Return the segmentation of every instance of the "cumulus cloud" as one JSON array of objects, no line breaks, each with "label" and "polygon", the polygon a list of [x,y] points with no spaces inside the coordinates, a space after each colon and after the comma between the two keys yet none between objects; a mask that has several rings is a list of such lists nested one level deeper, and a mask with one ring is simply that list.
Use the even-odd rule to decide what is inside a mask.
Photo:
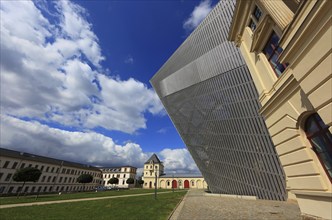
[{"label": "cumulus cloud", "polygon": [[165,169],[165,173],[199,173],[199,171],[188,150],[184,148],[180,149],[170,149],[166,148],[159,153],[160,157],[164,164]]},{"label": "cumulus cloud", "polygon": [[[82,127],[91,129],[100,126],[110,130],[116,130],[128,133],[132,133],[141,128],[146,128],[146,113],[157,114],[163,114],[163,107],[154,91],[141,82],[133,79],[123,80],[106,76],[100,62],[106,59],[102,54],[97,38],[92,29],[92,25],[86,20],[87,14],[85,9],[69,1],[36,2],[28,1],[0,1],[1,25],[1,113],[23,118],[35,118],[50,122],[54,121],[67,126]],[[45,18],[44,14],[49,14],[49,3],[56,9],[52,15]]]},{"label": "cumulus cloud", "polygon": [[195,7],[189,18],[184,22],[183,27],[186,31],[191,31],[197,27],[200,23],[208,14],[213,8],[211,0],[203,0],[205,1],[201,1],[199,5]]},{"label": "cumulus cloud", "polygon": [[[139,144],[134,143],[130,141],[122,144],[117,144],[112,138],[93,132],[75,132],[52,128],[35,121],[26,121],[9,116],[1,115],[1,137],[0,141],[1,147],[35,154],[43,156],[89,164],[97,166],[115,166],[130,165],[140,168],[137,174],[141,174],[143,165],[153,152],[144,152]],[[199,172],[187,149],[165,149],[156,153],[164,163],[166,173],[180,172],[185,173]]]}]

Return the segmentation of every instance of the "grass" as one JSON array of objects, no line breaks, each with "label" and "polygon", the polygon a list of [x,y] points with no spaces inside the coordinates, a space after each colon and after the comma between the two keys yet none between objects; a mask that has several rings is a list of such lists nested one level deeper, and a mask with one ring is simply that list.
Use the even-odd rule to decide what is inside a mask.
[{"label": "grass", "polygon": [[[131,190],[110,191],[92,192],[70,193],[64,193],[61,195],[56,194],[40,195],[37,200],[35,196],[20,196],[20,198],[12,197],[0,197],[0,205],[11,204],[23,203],[38,202],[48,201],[59,200],[75,199],[86,198],[100,197],[109,196],[125,195],[132,194],[148,193],[152,193],[155,191],[152,189],[129,189]],[[158,192],[171,191],[168,189],[169,190],[163,189],[158,189]]]},{"label": "grass", "polygon": [[83,220],[88,219],[86,220],[96,219],[100,220],[104,219],[111,220],[133,220],[137,219],[148,220],[165,220],[181,199],[185,195],[186,191],[178,191],[180,192],[173,193],[159,194],[157,200],[155,200],[153,195],[148,195],[133,197],[128,197],[109,199],[68,203],[44,205],[40,206],[32,206],[9,208],[0,210],[0,219],[3,220],[48,220],[76,219]]}]

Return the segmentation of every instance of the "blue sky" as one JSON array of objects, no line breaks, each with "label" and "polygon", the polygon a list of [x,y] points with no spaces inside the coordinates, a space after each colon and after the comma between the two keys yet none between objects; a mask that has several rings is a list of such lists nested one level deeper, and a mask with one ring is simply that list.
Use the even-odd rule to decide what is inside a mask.
[{"label": "blue sky", "polygon": [[50,1],[1,1],[1,140],[1,147],[28,152],[40,155],[100,166],[112,166],[129,165],[141,167],[152,153],[156,153],[164,161],[167,172],[198,172],[197,168],[148,81],[151,78],[213,7],[217,1],[103,1]]}]

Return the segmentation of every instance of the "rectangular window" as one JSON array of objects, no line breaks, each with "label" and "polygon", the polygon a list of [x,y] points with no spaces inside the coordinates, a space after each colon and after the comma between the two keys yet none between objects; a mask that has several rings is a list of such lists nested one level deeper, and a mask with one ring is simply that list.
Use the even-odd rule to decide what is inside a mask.
[{"label": "rectangular window", "polygon": [[35,190],[35,186],[33,186],[31,190],[32,194]]},{"label": "rectangular window", "polygon": [[8,174],[5,180],[5,181],[9,181],[12,175],[13,174]]},{"label": "rectangular window", "polygon": [[36,166],[34,167],[38,169],[38,165],[34,165]]},{"label": "rectangular window", "polygon": [[56,176],[54,176],[52,182],[55,182],[56,178]]},{"label": "rectangular window", "polygon": [[62,181],[62,177],[60,177],[59,182],[60,184]]},{"label": "rectangular window", "polygon": [[3,193],[5,189],[5,186],[1,186],[0,189],[0,193]]},{"label": "rectangular window", "polygon": [[259,22],[261,18],[263,13],[262,12],[259,8],[260,7],[256,6],[255,7],[251,15],[251,18],[248,25],[251,29],[254,32],[256,29]]},{"label": "rectangular window", "polygon": [[10,162],[11,161],[6,161],[4,165],[3,164],[3,168],[7,168]]},{"label": "rectangular window", "polygon": [[274,32],[273,32],[267,43],[264,48],[263,51],[267,58],[272,68],[278,77],[283,73],[286,68],[287,68],[288,64],[283,64],[278,61],[280,55],[283,50],[278,44],[279,43],[279,39],[278,35]]},{"label": "rectangular window", "polygon": [[50,167],[47,167],[45,171],[46,172],[48,172]]},{"label": "rectangular window", "polygon": [[23,169],[25,167],[25,163],[22,163],[20,167],[20,169]]},{"label": "rectangular window", "polygon": [[46,177],[47,176],[43,176],[42,179],[41,183],[42,182],[44,182]]},{"label": "rectangular window", "polygon": [[4,173],[0,173],[0,182],[1,180]]},{"label": "rectangular window", "polygon": [[12,192],[14,188],[15,187],[10,187],[8,191],[8,193],[12,193]]},{"label": "rectangular window", "polygon": [[256,20],[259,21],[262,15],[262,12],[258,7],[257,5],[254,10],[253,14]]},{"label": "rectangular window", "polygon": [[66,171],[66,169],[64,167],[62,170],[63,175]]},{"label": "rectangular window", "polygon": [[51,173],[53,173],[55,168],[53,167],[52,166]]},{"label": "rectangular window", "polygon": [[32,167],[32,163],[31,165],[30,163],[28,167]]},{"label": "rectangular window", "polygon": [[24,192],[27,192],[29,188],[27,185],[24,190]]},{"label": "rectangular window", "polygon": [[51,176],[49,176],[47,180],[47,182],[50,182],[51,180]]},{"label": "rectangular window", "polygon": [[18,164],[18,162],[14,162],[12,168],[12,169],[16,169],[16,168]]},{"label": "rectangular window", "polygon": [[45,166],[41,166],[40,172],[41,171],[43,171],[44,167]]}]

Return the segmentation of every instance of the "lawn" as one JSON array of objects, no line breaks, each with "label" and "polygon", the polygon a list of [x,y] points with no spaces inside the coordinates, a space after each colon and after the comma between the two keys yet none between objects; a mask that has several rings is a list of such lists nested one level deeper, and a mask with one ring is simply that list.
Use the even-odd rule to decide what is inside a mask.
[{"label": "lawn", "polygon": [[[131,190],[110,191],[92,192],[70,193],[64,193],[60,195],[56,194],[40,195],[37,200],[35,196],[20,196],[20,198],[12,197],[0,197],[0,205],[11,204],[21,203],[40,202],[46,201],[61,200],[73,199],[86,198],[98,197],[111,196],[123,195],[132,194],[148,193],[152,193],[155,191],[152,189],[129,189]],[[171,190],[162,189],[158,189],[158,192],[171,191]]]},{"label": "lawn", "polygon": [[157,200],[155,200],[153,195],[148,195],[133,197],[128,197],[79,202],[33,206],[10,208],[0,210],[0,219],[3,220],[20,220],[18,219],[27,220],[56,220],[69,219],[90,220],[94,219],[129,220],[136,219],[149,220],[166,219],[184,195],[185,195],[186,191],[178,191],[180,192],[159,194]]}]

